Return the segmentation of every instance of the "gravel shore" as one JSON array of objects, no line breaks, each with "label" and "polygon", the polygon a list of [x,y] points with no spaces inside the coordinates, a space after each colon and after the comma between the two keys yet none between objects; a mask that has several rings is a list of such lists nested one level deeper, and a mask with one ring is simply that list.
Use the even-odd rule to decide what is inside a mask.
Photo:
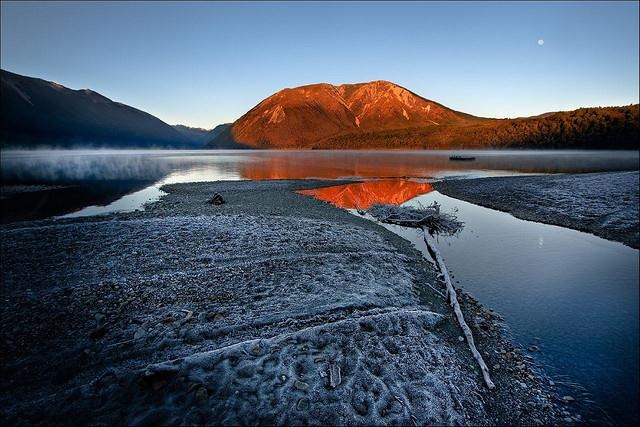
[{"label": "gravel shore", "polygon": [[443,181],[434,183],[435,189],[446,195],[494,209],[510,213],[517,218],[552,224],[592,233],[600,237],[621,242],[633,248],[640,248],[639,219],[639,175],[638,171],[583,174],[488,178]]},{"label": "gravel shore", "polygon": [[[292,190],[337,184],[323,181],[181,183],[163,187],[167,194],[144,211],[83,218],[12,223],[0,226],[2,265],[0,420],[3,424],[124,424],[128,425],[219,424],[336,424],[469,425],[574,423],[581,419],[571,401],[560,399],[552,386],[529,368],[530,359],[506,339],[498,318],[462,292],[460,296],[463,309],[498,388],[487,390],[449,306],[431,287],[442,289],[433,267],[411,244],[380,226]],[[217,191],[227,202],[217,207],[206,202]]]}]

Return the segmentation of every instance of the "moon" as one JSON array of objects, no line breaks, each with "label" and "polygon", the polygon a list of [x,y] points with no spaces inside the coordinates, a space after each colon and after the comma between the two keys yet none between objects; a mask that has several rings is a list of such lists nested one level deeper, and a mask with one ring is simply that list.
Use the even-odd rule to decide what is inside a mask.
[{"label": "moon", "polygon": [[544,44],[544,40],[543,39],[539,39],[537,42],[538,45],[541,46]]}]

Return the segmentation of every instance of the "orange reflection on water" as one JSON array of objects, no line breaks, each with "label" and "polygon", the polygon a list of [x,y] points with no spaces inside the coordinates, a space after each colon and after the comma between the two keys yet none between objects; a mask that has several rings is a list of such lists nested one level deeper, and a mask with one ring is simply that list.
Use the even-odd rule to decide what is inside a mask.
[{"label": "orange reflection on water", "polygon": [[387,179],[334,186],[308,190],[302,190],[296,191],[300,194],[309,195],[342,208],[352,209],[356,208],[367,209],[376,204],[391,204],[398,205],[408,200],[421,194],[428,193],[434,189],[430,183],[412,181],[404,179]]}]

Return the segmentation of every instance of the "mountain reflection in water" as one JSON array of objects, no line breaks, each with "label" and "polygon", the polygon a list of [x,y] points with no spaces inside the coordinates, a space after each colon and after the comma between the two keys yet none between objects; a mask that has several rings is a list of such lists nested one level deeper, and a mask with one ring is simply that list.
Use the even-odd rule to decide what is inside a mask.
[{"label": "mountain reflection in water", "polygon": [[405,202],[419,195],[433,191],[432,184],[403,179],[388,179],[386,180],[377,180],[306,190],[301,190],[297,192],[300,194],[309,195],[342,208],[352,209],[356,208],[367,209],[376,204],[392,204],[397,205]]},{"label": "mountain reflection in water", "polygon": [[[3,211],[3,221],[26,220],[73,213],[77,216],[82,216],[143,209],[144,203],[160,199],[163,193],[160,189],[164,184],[232,180],[310,179],[380,179],[379,183],[350,188],[343,196],[333,195],[334,204],[353,207],[356,202],[365,207],[372,196],[363,197],[366,192],[382,194],[375,199],[380,203],[399,203],[428,191],[425,184],[407,179],[437,179],[470,178],[538,173],[581,173],[638,169],[639,151],[418,151],[338,151],[326,150],[306,151],[232,150],[120,150],[78,149],[74,150],[3,150],[0,157],[0,205]],[[477,160],[470,162],[451,162],[449,155],[472,155]],[[33,186],[24,196],[4,188],[17,186]],[[355,191],[363,193],[349,205],[347,193]],[[52,191],[39,191],[43,186],[50,187]],[[148,182],[147,188],[139,188],[143,182]],[[382,190],[388,184],[392,189]]]}]

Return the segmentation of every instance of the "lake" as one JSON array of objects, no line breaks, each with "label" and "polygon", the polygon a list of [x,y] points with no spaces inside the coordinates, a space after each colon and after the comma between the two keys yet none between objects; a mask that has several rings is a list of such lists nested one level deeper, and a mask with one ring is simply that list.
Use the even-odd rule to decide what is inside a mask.
[{"label": "lake", "polygon": [[465,155],[476,156],[474,162],[455,162],[449,160],[449,156],[462,153],[455,151],[254,151],[230,150],[59,150],[3,151],[0,161],[2,184],[36,184],[59,185],[54,191],[35,191],[38,187],[32,187],[29,192],[21,191],[13,197],[11,213],[3,208],[3,220],[34,219],[68,214],[81,216],[140,209],[145,202],[159,199],[162,194],[160,186],[171,183],[224,180],[302,179],[313,178],[337,179],[342,178],[466,178],[526,174],[557,173],[575,173],[638,169],[638,151],[464,151]]}]

